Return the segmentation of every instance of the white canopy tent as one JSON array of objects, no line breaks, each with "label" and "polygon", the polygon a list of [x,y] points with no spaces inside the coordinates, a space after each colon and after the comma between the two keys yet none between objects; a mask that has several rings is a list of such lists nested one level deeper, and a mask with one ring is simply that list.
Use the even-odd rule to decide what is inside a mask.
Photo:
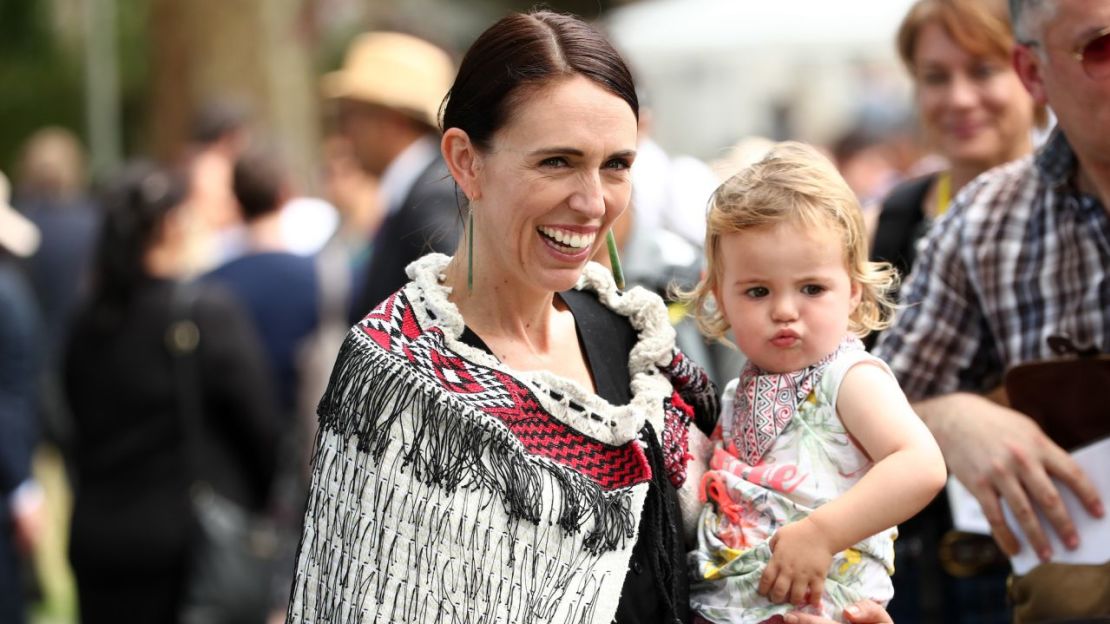
[{"label": "white canopy tent", "polygon": [[656,120],[653,133],[666,147],[712,160],[737,140],[751,134],[825,142],[839,135],[863,109],[874,115],[888,108],[892,117],[904,113],[908,100],[908,85],[894,49],[894,34],[912,0],[646,0],[612,11],[604,24],[616,45],[629,60]]}]

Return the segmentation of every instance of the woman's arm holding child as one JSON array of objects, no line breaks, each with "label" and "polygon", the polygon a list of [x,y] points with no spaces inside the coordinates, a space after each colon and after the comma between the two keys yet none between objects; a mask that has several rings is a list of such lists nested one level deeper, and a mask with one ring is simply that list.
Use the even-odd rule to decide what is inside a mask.
[{"label": "woman's arm holding child", "polygon": [[863,478],[840,497],[820,507],[805,519],[786,525],[777,531],[771,541],[773,555],[760,581],[759,592],[778,602],[819,604],[823,591],[825,577],[834,555],[864,539],[908,519],[924,507],[944,486],[946,474],[943,458],[930,432],[913,411],[893,377],[879,366],[863,364],[852,367],[841,382],[836,408],[846,429],[875,463]]}]

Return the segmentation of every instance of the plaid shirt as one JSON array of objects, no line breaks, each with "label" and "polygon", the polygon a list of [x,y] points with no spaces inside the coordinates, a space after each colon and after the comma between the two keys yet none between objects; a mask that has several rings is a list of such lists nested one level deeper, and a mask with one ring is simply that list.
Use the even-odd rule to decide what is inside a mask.
[{"label": "plaid shirt", "polygon": [[1007,367],[1028,361],[1055,357],[1045,341],[1049,335],[1068,335],[1079,348],[1091,346],[1110,353],[1110,217],[1097,198],[1079,192],[1074,183],[1078,160],[1063,135],[1057,131],[1037,154],[996,168],[976,178],[957,195],[950,210],[934,226],[919,246],[918,261],[902,292],[904,306],[892,327],[882,334],[875,354],[888,362],[911,401],[957,391],[983,392],[998,386]]}]

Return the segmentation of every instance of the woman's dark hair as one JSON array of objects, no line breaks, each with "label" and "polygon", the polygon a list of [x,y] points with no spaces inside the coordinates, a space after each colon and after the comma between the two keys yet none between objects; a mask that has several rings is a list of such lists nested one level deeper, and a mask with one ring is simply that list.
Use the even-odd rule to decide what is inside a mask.
[{"label": "woman's dark hair", "polygon": [[505,124],[514,107],[534,91],[560,79],[576,75],[582,75],[627,102],[638,119],[639,105],[632,77],[622,58],[602,34],[577,17],[546,11],[536,11],[528,13],[514,13],[503,18],[484,31],[470,47],[462,61],[456,78],[442,106],[441,129],[458,128],[466,132],[472,143],[487,151],[493,134]]},{"label": "woman's dark hair", "polygon": [[106,315],[113,317],[130,302],[138,286],[147,276],[143,261],[144,254],[157,240],[161,233],[161,227],[168,212],[184,200],[188,191],[186,178],[179,173],[164,169],[146,161],[136,161],[127,165],[106,187],[103,198],[104,217],[96,254],[93,277],[92,305],[102,318]]}]

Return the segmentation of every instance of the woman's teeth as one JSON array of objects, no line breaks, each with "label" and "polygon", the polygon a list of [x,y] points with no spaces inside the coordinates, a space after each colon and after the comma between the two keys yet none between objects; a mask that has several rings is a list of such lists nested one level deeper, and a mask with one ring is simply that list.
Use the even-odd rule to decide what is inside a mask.
[{"label": "woman's teeth", "polygon": [[580,251],[592,245],[596,237],[596,233],[583,234],[560,229],[547,227],[538,227],[540,233],[558,243],[563,247],[567,248],[573,251]]}]

